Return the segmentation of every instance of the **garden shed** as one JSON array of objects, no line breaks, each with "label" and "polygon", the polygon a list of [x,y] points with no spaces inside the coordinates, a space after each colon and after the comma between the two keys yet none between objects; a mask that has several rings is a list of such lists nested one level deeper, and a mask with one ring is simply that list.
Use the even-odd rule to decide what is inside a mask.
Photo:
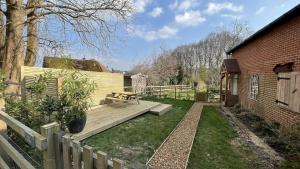
[{"label": "garden shed", "polygon": [[144,91],[147,85],[147,76],[142,74],[143,73],[139,73],[137,74],[131,75],[131,79],[133,91],[137,93],[140,93]]}]

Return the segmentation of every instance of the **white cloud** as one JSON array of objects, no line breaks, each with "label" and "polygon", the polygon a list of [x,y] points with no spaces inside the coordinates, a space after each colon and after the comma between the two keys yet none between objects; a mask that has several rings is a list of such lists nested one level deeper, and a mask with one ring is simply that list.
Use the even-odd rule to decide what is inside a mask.
[{"label": "white cloud", "polygon": [[185,12],[182,14],[176,15],[175,18],[175,22],[180,26],[185,26],[183,27],[190,26],[196,26],[205,21],[206,20],[203,16],[202,18],[200,11],[196,11],[190,10],[192,11]]},{"label": "white cloud", "polygon": [[166,39],[172,37],[176,35],[178,31],[176,28],[173,28],[169,26],[166,25],[156,31],[150,31],[145,34],[146,36],[145,35],[145,40],[150,41],[156,40],[159,39]]},{"label": "white cloud", "polygon": [[166,25],[156,30],[149,31],[145,30],[145,27],[141,26],[134,26],[128,30],[129,33],[141,38],[145,39],[147,41],[151,41],[161,39],[165,39],[176,36],[178,29],[176,28],[171,27],[171,26]]},{"label": "white cloud", "polygon": [[255,12],[256,15],[260,15],[263,11],[264,13],[265,7],[261,7]]},{"label": "white cloud", "polygon": [[205,9],[205,13],[209,14],[213,14],[218,13],[223,10],[226,10],[234,12],[242,12],[243,10],[243,5],[235,5],[232,3],[228,2],[220,3],[215,3],[212,2],[208,3],[208,6],[206,10]]},{"label": "white cloud", "polygon": [[243,15],[239,15],[227,14],[221,14],[221,17],[225,18],[229,18],[234,20],[238,20],[243,18]]},{"label": "white cloud", "polygon": [[161,7],[157,7],[153,9],[149,14],[150,16],[154,17],[158,17],[163,13],[163,9]]},{"label": "white cloud", "polygon": [[139,13],[143,13],[145,10],[146,6],[152,3],[152,0],[135,0],[134,3],[134,7],[136,12]]},{"label": "white cloud", "polygon": [[181,11],[185,11],[196,7],[200,4],[198,0],[184,0],[180,2],[178,2],[177,0],[169,6],[172,10],[177,9]]}]

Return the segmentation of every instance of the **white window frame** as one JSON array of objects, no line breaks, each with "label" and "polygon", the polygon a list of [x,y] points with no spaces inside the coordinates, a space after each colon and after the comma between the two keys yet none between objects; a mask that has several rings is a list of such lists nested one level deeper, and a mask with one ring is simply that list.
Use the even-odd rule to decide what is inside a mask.
[{"label": "white window frame", "polygon": [[259,75],[255,74],[251,74],[253,75],[250,75],[249,82],[249,98],[255,100],[257,100],[259,92]]}]

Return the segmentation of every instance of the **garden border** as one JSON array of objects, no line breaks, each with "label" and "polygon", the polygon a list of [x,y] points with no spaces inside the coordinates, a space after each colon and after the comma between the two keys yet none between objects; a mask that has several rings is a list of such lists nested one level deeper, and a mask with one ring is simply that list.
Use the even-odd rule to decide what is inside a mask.
[{"label": "garden border", "polygon": [[271,160],[273,165],[275,164],[277,165],[285,161],[285,159],[271,147],[260,138],[254,133],[245,125],[238,119],[237,119],[229,109],[223,106],[221,106],[222,111],[221,111],[225,116],[229,116],[229,117],[235,124],[240,130],[244,136],[246,136],[248,140],[246,141],[249,142],[250,142],[255,145],[253,146],[259,147],[262,152],[268,155]]}]

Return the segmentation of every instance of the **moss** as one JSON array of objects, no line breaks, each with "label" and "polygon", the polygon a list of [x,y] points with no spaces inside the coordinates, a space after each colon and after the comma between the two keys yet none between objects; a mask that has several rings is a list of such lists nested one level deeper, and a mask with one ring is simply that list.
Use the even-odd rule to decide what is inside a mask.
[{"label": "moss", "polygon": [[66,69],[76,69],[88,71],[105,72],[109,71],[105,67],[95,60],[84,60],[72,59],[66,56],[61,56],[63,57],[46,57],[44,58],[43,67],[49,68]]}]

